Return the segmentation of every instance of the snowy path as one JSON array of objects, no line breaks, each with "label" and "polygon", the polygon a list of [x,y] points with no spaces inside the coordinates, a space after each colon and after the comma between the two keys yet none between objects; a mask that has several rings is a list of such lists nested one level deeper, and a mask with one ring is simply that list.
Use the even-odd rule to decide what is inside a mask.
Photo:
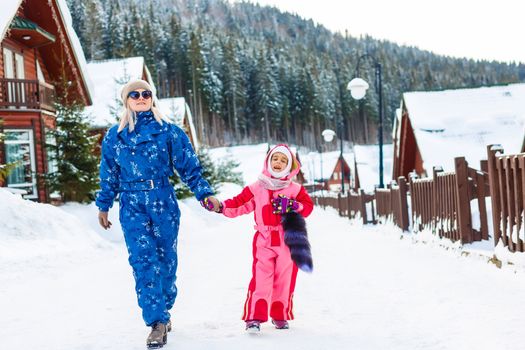
[{"label": "snowy path", "polygon": [[[289,331],[278,331],[265,324],[261,335],[252,336],[245,333],[240,319],[251,267],[251,216],[230,220],[214,215],[204,215],[195,200],[182,203],[183,217],[179,247],[180,259],[178,284],[180,292],[173,314],[174,330],[165,349],[354,349],[364,350],[373,349],[520,349],[519,340],[523,335],[523,317],[525,309],[521,301],[525,293],[525,273],[498,269],[482,260],[463,256],[434,245],[414,244],[408,239],[399,239],[399,233],[387,226],[364,227],[337,216],[334,211],[317,209],[308,221],[314,256],[315,271],[313,275],[299,274],[295,300],[295,319]],[[112,248],[85,251],[71,255],[60,255],[0,266],[0,349],[18,349],[59,350],[63,349],[124,350],[143,349],[147,330],[143,325],[135,298],[131,273],[123,243],[115,243]],[[92,206],[83,215],[95,215]]]}]

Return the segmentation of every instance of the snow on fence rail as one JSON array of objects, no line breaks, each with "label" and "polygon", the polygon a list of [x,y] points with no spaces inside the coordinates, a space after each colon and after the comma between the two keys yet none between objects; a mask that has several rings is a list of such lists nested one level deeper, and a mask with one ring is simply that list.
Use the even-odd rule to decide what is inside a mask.
[{"label": "snow on fence rail", "polygon": [[525,252],[524,241],[525,241],[524,226],[525,175],[525,153],[513,155],[503,155],[504,150],[498,145],[490,145],[487,147],[488,159],[488,170],[490,181],[490,190],[492,205],[494,236],[494,242],[496,246],[500,240],[512,252],[518,251]]},{"label": "snow on fence rail", "polygon": [[[365,223],[383,223],[390,220],[404,231],[409,231],[408,199],[411,204],[412,231],[417,232],[424,230],[429,230],[438,235],[454,241],[460,240],[462,244],[488,239],[488,233],[487,212],[485,204],[485,197],[489,195],[489,179],[486,160],[480,164],[485,171],[470,168],[464,157],[456,157],[455,162],[455,172],[445,172],[440,168],[434,168],[433,177],[419,179],[412,174],[408,185],[404,177],[399,177],[397,181],[393,181],[386,189],[376,189],[374,194],[366,194],[361,188],[359,193],[351,192],[344,195],[339,194],[338,198],[316,197],[317,203],[323,206],[330,206],[336,208],[340,215],[354,219],[359,213]],[[480,226],[478,231],[472,224],[471,200],[477,200]],[[523,221],[521,217],[523,209],[523,201],[521,201],[520,214],[520,231]],[[517,243],[523,249],[523,239],[518,238]],[[522,160],[524,170],[521,174],[525,174],[525,153]],[[366,220],[370,216],[367,206],[372,209],[371,214],[372,220]],[[506,220],[502,220],[503,226],[507,229]],[[525,175],[521,189],[525,189]],[[504,237],[506,243],[513,241]],[[521,193],[521,199],[525,198],[525,193]],[[508,210],[504,213],[512,212]]]}]

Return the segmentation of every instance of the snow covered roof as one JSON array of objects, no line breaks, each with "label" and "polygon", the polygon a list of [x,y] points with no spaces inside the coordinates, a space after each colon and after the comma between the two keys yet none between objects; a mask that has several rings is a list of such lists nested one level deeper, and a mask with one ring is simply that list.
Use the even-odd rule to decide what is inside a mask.
[{"label": "snow covered roof", "polygon": [[2,11],[0,11],[0,40],[3,40],[14,16],[16,15],[17,11],[21,4],[23,0],[2,0]]},{"label": "snow covered roof", "polygon": [[184,97],[173,97],[175,98],[170,98],[158,99],[159,107],[166,117],[167,117],[174,122],[179,126],[183,124],[184,116],[186,112],[190,112]]},{"label": "snow covered roof", "polygon": [[[71,15],[69,9],[65,0],[56,0],[60,14],[64,23],[67,35],[73,49],[73,54],[80,67],[80,73],[86,85],[86,92],[88,95],[88,99],[93,100],[93,86],[89,78],[86,73],[87,71],[87,66],[83,50],[77,35],[73,28]],[[0,42],[4,38],[15,15],[22,4],[22,0],[2,0],[2,11],[0,11]]]},{"label": "snow covered roof", "polygon": [[[360,183],[360,187],[368,191],[372,191],[379,182],[379,145],[354,145],[354,152],[356,159],[357,167]],[[383,144],[383,180],[385,185],[391,181],[392,171],[392,163],[393,159],[392,155],[393,151],[393,144]]]},{"label": "snow covered roof", "polygon": [[87,69],[88,73],[96,87],[93,94],[93,105],[87,108],[86,111],[92,118],[91,122],[94,127],[105,127],[115,124],[117,120],[116,115],[120,114],[121,106],[120,93],[123,85],[132,79],[141,79],[145,70],[146,72],[147,80],[155,91],[155,87],[147,68],[143,57],[130,57],[132,58],[113,59],[96,61],[92,61],[87,64]]},{"label": "snow covered roof", "polygon": [[172,98],[166,98],[158,100],[160,109],[164,114],[167,117],[173,121],[179,126],[183,126],[184,118],[187,118],[191,135],[194,142],[194,147],[198,150],[199,145],[195,127],[192,117],[191,110],[186,102],[184,97],[174,97]]},{"label": "snow covered roof", "polygon": [[479,161],[486,158],[486,145],[493,143],[502,145],[506,153],[515,153],[520,152],[524,141],[525,121],[525,84],[511,84],[511,85],[428,92],[411,92],[403,94],[404,105],[407,111],[423,161],[423,165],[428,174],[434,165],[441,165],[446,170],[454,170],[454,157],[465,156],[470,165],[475,168],[479,168]]}]

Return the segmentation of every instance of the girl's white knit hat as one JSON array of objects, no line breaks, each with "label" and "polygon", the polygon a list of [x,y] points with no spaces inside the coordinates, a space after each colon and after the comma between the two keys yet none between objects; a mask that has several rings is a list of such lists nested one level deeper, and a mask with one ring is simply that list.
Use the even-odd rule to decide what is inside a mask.
[{"label": "girl's white knit hat", "polygon": [[[268,171],[273,177],[278,178],[282,178],[286,176],[290,173],[291,167],[292,167],[293,159],[292,155],[288,148],[284,146],[276,146],[271,152],[268,158],[268,163],[267,165]],[[288,161],[287,165],[285,169],[279,172],[274,172],[271,165],[271,161],[272,157],[275,153],[281,153],[285,155],[288,159]]]}]

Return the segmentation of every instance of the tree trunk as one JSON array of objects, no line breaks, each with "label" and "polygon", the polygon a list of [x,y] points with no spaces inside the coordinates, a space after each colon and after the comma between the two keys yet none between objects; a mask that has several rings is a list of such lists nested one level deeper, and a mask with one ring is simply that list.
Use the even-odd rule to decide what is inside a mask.
[{"label": "tree trunk", "polygon": [[266,142],[270,142],[271,139],[270,136],[269,126],[268,113],[267,109],[265,107],[264,117],[265,121],[266,137]]},{"label": "tree trunk", "polygon": [[233,95],[233,114],[234,124],[235,138],[235,142],[238,143],[240,142],[239,128],[238,123],[238,119],[236,101],[236,91],[234,88]]}]

